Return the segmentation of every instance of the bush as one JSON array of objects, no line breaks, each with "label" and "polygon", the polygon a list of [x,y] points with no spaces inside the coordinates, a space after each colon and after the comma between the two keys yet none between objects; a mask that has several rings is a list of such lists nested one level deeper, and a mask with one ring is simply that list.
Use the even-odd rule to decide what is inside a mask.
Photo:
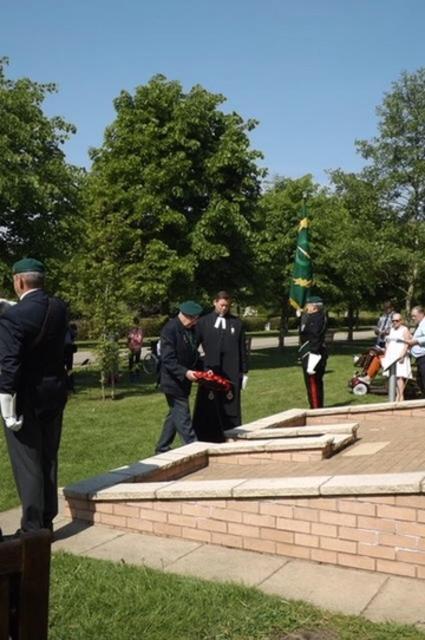
[{"label": "bush", "polygon": [[270,323],[270,330],[279,330],[280,317],[271,317],[264,315],[258,315],[256,316],[247,316],[241,318],[245,331],[250,332],[260,331],[264,331],[266,323]]},{"label": "bush", "polygon": [[144,332],[144,336],[149,338],[154,337],[158,337],[163,327],[168,320],[168,316],[155,316],[151,317],[141,318],[141,326]]}]

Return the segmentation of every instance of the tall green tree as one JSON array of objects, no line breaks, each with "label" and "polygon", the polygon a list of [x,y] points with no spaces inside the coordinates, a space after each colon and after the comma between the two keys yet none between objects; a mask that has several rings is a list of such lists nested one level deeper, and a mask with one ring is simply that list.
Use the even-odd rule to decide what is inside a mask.
[{"label": "tall green tree", "polygon": [[256,212],[256,221],[255,244],[256,254],[255,258],[256,270],[256,299],[260,301],[271,310],[276,310],[280,316],[280,328],[279,345],[284,346],[284,336],[287,330],[287,322],[290,311],[289,304],[289,292],[294,258],[297,242],[297,235],[303,202],[307,201],[310,207],[318,188],[314,183],[310,174],[298,179],[293,179],[282,177],[276,177],[264,192]]},{"label": "tall green tree", "polygon": [[385,95],[382,103],[377,109],[378,119],[378,135],[370,141],[361,140],[357,142],[358,149],[366,160],[371,164],[363,171],[367,179],[375,183],[381,195],[381,206],[391,212],[393,228],[397,230],[396,236],[398,245],[404,249],[399,268],[404,270],[404,292],[406,310],[409,311],[421,281],[425,275],[425,264],[423,259],[425,245],[425,67],[413,73],[404,72],[398,81],[393,83],[392,90]]},{"label": "tall green tree", "polygon": [[6,75],[7,59],[3,58],[0,62],[0,270],[4,276],[13,260],[26,255],[35,255],[49,264],[51,275],[56,275],[56,285],[60,284],[60,265],[73,248],[77,233],[77,218],[81,172],[66,162],[62,145],[75,131],[75,127],[59,117],[48,118],[43,111],[43,102],[48,95],[56,91],[55,84],[40,84],[26,78],[15,80],[8,79]]},{"label": "tall green tree", "polygon": [[386,257],[383,251],[383,236],[376,205],[378,199],[373,185],[365,182],[356,176],[339,171],[332,173],[333,191],[327,189],[316,199],[311,228],[311,234],[314,239],[313,263],[315,268],[315,282],[328,303],[347,309],[348,316],[348,339],[352,339],[355,314],[361,307],[374,305],[378,284],[385,275]]},{"label": "tall green tree", "polygon": [[[84,250],[99,278],[102,271],[101,251],[108,253],[108,228],[115,229],[114,258],[126,280],[121,289],[121,299],[134,307],[142,304],[162,304],[162,311],[167,311],[170,304],[183,296],[210,295],[217,289],[224,287],[244,292],[249,289],[252,277],[251,222],[260,190],[260,180],[264,172],[256,166],[260,153],[251,149],[248,135],[255,125],[253,120],[244,121],[237,113],[224,113],[219,107],[225,101],[222,95],[210,93],[198,85],[185,94],[180,83],[157,75],[146,85],[137,87],[133,95],[124,90],[115,101],[116,118],[106,130],[103,147],[91,151],[93,163],[86,194],[88,204],[87,243]],[[100,227],[102,236],[103,248],[99,240]]]}]

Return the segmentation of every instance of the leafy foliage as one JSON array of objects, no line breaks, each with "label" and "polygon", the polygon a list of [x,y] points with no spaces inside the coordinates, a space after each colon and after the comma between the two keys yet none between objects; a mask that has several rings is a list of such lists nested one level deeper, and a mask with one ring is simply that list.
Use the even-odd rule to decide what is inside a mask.
[{"label": "leafy foliage", "polygon": [[419,290],[423,295],[423,289],[420,284],[425,274],[425,268],[422,258],[425,248],[425,67],[414,73],[404,72],[398,81],[393,83],[392,90],[385,95],[382,104],[377,110],[378,118],[378,136],[370,141],[357,141],[359,151],[370,164],[362,173],[375,184],[380,194],[381,206],[389,215],[387,230],[392,231],[393,235],[392,241],[399,245],[399,269],[404,276],[400,285],[406,301],[406,308],[409,309]]},{"label": "leafy foliage", "polygon": [[[250,286],[252,264],[250,240],[250,223],[259,194],[262,171],[255,165],[260,153],[250,149],[248,133],[255,125],[254,121],[245,122],[235,113],[226,114],[217,108],[225,100],[222,95],[211,94],[199,85],[184,93],[180,83],[169,81],[163,76],[155,76],[147,85],[138,87],[133,95],[123,91],[114,103],[117,114],[115,121],[106,129],[103,147],[92,150],[93,167],[87,187],[89,210],[86,254],[90,252],[94,267],[102,265],[98,252],[107,252],[109,259],[116,261],[125,277],[121,279],[120,298],[133,306],[162,302],[162,310],[166,312],[170,303],[190,294],[212,294],[217,288]],[[113,259],[109,253],[111,243],[113,247]]]},{"label": "leafy foliage", "polygon": [[33,255],[50,263],[50,272],[54,279],[61,267],[59,263],[65,260],[78,234],[76,222],[79,198],[79,188],[82,173],[76,168],[67,164],[61,146],[75,131],[74,127],[59,117],[47,118],[42,109],[45,98],[56,90],[55,84],[40,84],[24,78],[13,81],[6,77],[7,58],[0,60],[0,275],[5,276],[11,263],[24,255]]}]

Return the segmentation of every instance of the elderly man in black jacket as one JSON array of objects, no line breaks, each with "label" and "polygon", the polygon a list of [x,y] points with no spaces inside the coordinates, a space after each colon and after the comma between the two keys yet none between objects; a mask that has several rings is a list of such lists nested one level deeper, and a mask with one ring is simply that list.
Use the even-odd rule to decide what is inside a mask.
[{"label": "elderly man in black jacket", "polygon": [[160,380],[160,388],[164,392],[169,408],[160,437],[156,446],[156,453],[168,452],[177,432],[185,444],[195,441],[196,437],[192,425],[189,404],[189,399],[192,383],[195,379],[194,370],[197,364],[198,356],[197,341],[194,327],[203,308],[194,301],[184,301],[179,308],[179,313],[176,317],[169,320],[162,330],[160,340],[161,365]]},{"label": "elderly man in black jacket", "polygon": [[5,425],[6,438],[16,484],[22,505],[21,530],[32,531],[44,528],[52,529],[52,522],[58,511],[57,486],[57,457],[61,433],[63,411],[66,401],[66,379],[64,365],[64,344],[67,325],[67,314],[65,305],[61,300],[49,297],[43,290],[44,276],[44,266],[37,260],[26,258],[14,264],[13,279],[15,291],[19,298],[19,303],[9,308],[0,319],[0,406]]}]

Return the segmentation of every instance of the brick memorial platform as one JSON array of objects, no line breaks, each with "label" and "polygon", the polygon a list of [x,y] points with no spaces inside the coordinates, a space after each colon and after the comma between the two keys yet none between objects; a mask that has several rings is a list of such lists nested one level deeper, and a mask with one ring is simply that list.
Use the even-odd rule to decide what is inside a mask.
[{"label": "brick memorial platform", "polygon": [[425,579],[425,400],[400,403],[354,406],[308,411],[294,409],[256,421],[229,432],[229,441],[223,444],[194,443],[75,484],[64,489],[68,514],[77,519],[109,525],[125,531],[137,531],[275,554],[336,565]]}]

